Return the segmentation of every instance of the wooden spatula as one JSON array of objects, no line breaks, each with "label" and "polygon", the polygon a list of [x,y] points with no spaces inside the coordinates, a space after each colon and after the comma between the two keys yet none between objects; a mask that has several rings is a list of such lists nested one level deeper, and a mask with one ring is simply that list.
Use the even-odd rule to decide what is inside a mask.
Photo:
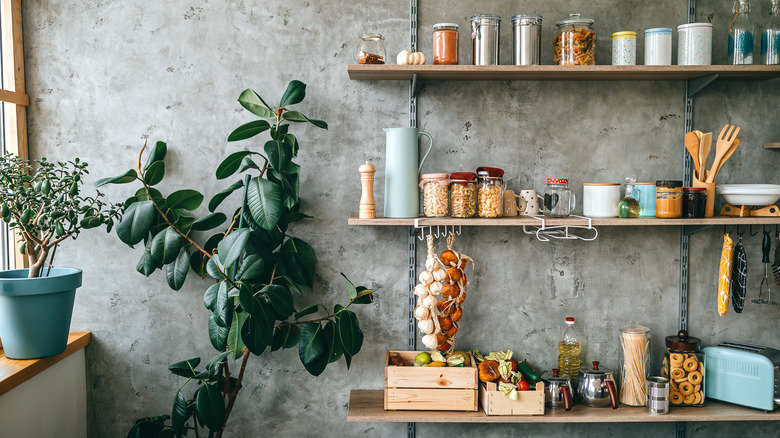
[{"label": "wooden spatula", "polygon": [[708,174],[706,181],[708,183],[714,182],[718,170],[722,164],[723,158],[729,150],[729,149],[733,144],[741,128],[737,126],[726,124],[720,133],[716,145],[716,152],[712,167]]},{"label": "wooden spatula", "polygon": [[698,178],[702,181],[706,180],[707,176],[707,165],[706,165],[709,152],[710,152],[712,140],[712,133],[703,133],[701,139],[699,153],[699,157],[701,172]]},{"label": "wooden spatula", "polygon": [[685,144],[686,149],[690,154],[692,158],[695,169],[695,176],[701,180],[700,173],[699,152],[699,148],[700,142],[698,136],[693,132],[686,133],[684,138]]}]

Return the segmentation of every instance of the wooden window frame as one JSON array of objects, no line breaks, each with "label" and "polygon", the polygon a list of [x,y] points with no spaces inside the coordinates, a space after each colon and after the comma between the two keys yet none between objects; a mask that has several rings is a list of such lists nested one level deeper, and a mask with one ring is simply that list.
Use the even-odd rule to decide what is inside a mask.
[{"label": "wooden window frame", "polygon": [[[22,0],[0,0],[2,11],[2,33],[1,38],[3,62],[3,89],[0,89],[0,100],[5,106],[4,133],[5,137],[6,151],[24,158],[29,158],[27,132],[27,123],[26,112],[29,105],[29,98],[26,93],[25,84],[22,21]],[[21,236],[14,234],[13,255],[14,267],[18,268],[27,267],[27,258],[14,249]]]}]

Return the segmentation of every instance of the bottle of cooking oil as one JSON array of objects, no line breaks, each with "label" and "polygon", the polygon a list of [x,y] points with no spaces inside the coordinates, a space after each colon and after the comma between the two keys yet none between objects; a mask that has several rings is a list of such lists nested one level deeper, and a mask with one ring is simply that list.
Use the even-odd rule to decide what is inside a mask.
[{"label": "bottle of cooking oil", "polygon": [[618,216],[622,218],[635,218],[639,217],[641,210],[639,199],[640,192],[634,190],[634,185],[637,179],[632,175],[625,178],[626,187],[625,196],[618,204]]},{"label": "bottle of cooking oil", "polygon": [[573,317],[566,317],[566,327],[564,332],[558,343],[559,353],[558,363],[559,375],[573,380],[577,379],[581,361],[580,358],[581,348],[581,344],[574,328],[575,321]]}]

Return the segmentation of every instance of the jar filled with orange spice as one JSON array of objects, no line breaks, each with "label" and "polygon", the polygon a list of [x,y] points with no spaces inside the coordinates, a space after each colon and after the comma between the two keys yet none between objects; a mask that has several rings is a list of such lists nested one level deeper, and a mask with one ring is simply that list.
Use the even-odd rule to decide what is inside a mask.
[{"label": "jar filled with orange spice", "polygon": [[683,212],[683,192],[682,181],[678,180],[660,180],[656,182],[656,217],[661,218],[678,218],[682,216]]},{"label": "jar filled with orange spice", "polygon": [[433,26],[433,65],[458,65],[458,32],[459,26],[455,23],[438,23]]},{"label": "jar filled with orange spice", "polygon": [[558,29],[554,42],[554,54],[553,63],[559,65],[595,65],[596,61],[595,57],[596,51],[596,33],[592,28],[594,21],[593,19],[581,18],[579,13],[574,14],[570,14],[570,18],[555,22]]}]

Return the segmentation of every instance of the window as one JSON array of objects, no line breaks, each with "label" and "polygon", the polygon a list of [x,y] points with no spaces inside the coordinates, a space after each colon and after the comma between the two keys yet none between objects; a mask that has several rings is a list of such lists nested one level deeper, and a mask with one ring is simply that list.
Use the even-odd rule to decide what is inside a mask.
[{"label": "window", "polygon": [[[0,136],[0,144],[3,153],[9,152],[28,158],[26,110],[29,103],[29,98],[25,92],[22,29],[22,0],[0,0],[0,103],[0,122],[2,129]],[[14,238],[5,226],[0,232],[0,239],[3,269],[26,266],[26,259],[15,250]]]}]

